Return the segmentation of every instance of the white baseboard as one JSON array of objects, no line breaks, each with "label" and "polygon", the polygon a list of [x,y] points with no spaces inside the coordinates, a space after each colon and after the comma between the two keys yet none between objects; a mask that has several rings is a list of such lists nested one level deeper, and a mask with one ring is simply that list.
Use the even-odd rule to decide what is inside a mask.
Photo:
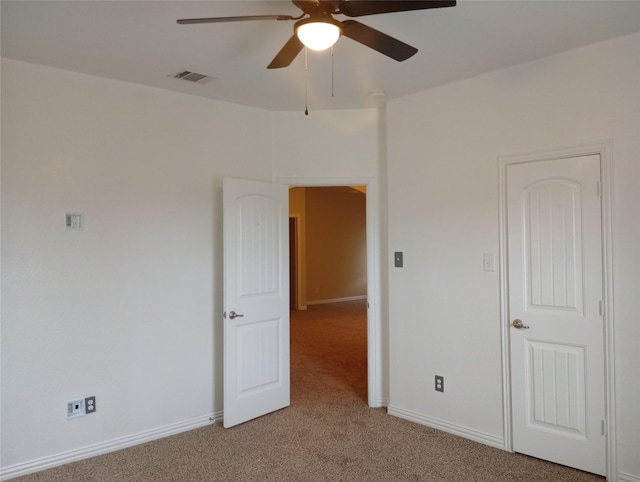
[{"label": "white baseboard", "polygon": [[365,300],[367,299],[367,295],[361,295],[357,296],[347,297],[322,300],[318,300],[312,301],[307,300],[307,305],[313,305],[324,304],[344,302],[348,301]]},{"label": "white baseboard", "polygon": [[92,445],[14,465],[0,468],[0,480],[2,481],[51,468],[69,463],[126,448],[208,425],[219,420],[222,416],[222,411],[214,414],[209,414],[147,431]]},{"label": "white baseboard", "polygon": [[389,402],[388,398],[378,398],[378,399],[374,401],[374,405],[370,405],[371,408],[381,408],[388,407],[389,403]]},{"label": "white baseboard", "polygon": [[505,450],[504,437],[499,437],[472,429],[434,418],[396,407],[389,406],[387,412],[391,415],[423,425],[433,428],[481,443],[498,449]]},{"label": "white baseboard", "polygon": [[620,472],[619,472],[617,477],[617,481],[620,482],[640,482],[640,475],[634,475],[626,473]]}]

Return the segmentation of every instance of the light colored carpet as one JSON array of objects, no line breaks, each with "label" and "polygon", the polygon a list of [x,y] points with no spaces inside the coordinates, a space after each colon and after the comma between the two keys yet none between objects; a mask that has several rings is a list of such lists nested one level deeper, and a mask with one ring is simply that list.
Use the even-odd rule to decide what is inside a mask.
[{"label": "light colored carpet", "polygon": [[369,409],[366,404],[366,306],[364,302],[349,302],[340,304],[310,306],[307,311],[292,313],[291,336],[292,403],[290,407],[228,430],[217,424],[112,453],[22,477],[20,481],[405,481],[530,481],[603,482],[603,478],[521,455],[509,453],[387,415],[384,409]]}]

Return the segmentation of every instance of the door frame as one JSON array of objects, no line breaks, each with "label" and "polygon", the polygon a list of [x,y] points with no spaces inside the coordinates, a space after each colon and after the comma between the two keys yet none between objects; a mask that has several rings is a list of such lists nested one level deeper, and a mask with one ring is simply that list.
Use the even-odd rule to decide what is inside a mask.
[{"label": "door frame", "polygon": [[[301,310],[300,293],[299,266],[300,268],[299,232],[300,216],[297,214],[289,214],[289,226],[291,229],[291,220],[293,220],[294,230],[294,254],[295,268],[290,263],[290,270],[295,269],[294,274],[293,280],[291,280],[290,293],[294,290],[295,294],[294,306],[295,310]],[[291,243],[291,233],[289,237],[290,245]],[[291,246],[288,247],[291,251]]]},{"label": "door frame", "polygon": [[503,433],[505,450],[513,453],[512,413],[510,351],[510,327],[508,305],[507,207],[507,166],[516,164],[531,162],[557,160],[590,155],[599,155],[601,160],[600,176],[601,192],[603,285],[604,307],[605,413],[607,480],[615,480],[617,475],[615,396],[615,341],[614,336],[612,228],[611,178],[612,146],[611,140],[596,143],[523,154],[502,156],[498,157],[499,171],[499,239],[501,351],[503,400]]},{"label": "door frame", "polygon": [[369,407],[376,408],[382,407],[388,404],[383,394],[382,365],[382,332],[380,315],[381,311],[380,274],[380,250],[378,218],[379,210],[378,206],[379,198],[378,187],[374,179],[369,177],[347,178],[287,178],[277,177],[274,182],[292,187],[324,187],[357,185],[366,186],[366,231],[367,253],[367,300],[368,304],[367,317],[367,359],[368,403]]}]

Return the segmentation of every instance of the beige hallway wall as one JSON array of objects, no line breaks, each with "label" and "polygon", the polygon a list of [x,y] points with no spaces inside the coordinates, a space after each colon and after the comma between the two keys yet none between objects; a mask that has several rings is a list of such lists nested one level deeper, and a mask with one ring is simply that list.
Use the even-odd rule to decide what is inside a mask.
[{"label": "beige hallway wall", "polygon": [[366,244],[366,194],[350,187],[308,187],[291,189],[290,198],[290,213],[299,217],[300,226],[301,290],[303,294],[303,304],[322,303],[367,296]]}]

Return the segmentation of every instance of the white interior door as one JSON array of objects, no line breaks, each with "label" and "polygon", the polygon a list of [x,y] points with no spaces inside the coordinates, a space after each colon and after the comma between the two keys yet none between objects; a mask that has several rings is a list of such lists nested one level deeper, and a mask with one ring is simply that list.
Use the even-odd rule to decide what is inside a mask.
[{"label": "white interior door", "polygon": [[512,410],[513,447],[515,451],[601,475],[606,475],[605,404],[604,355],[602,245],[600,182],[600,159],[598,154],[565,159],[512,164],[507,167],[507,218]]},{"label": "white interior door", "polygon": [[282,185],[225,178],[223,182],[224,283],[224,427],[230,427],[290,405],[289,317],[288,188]]}]

